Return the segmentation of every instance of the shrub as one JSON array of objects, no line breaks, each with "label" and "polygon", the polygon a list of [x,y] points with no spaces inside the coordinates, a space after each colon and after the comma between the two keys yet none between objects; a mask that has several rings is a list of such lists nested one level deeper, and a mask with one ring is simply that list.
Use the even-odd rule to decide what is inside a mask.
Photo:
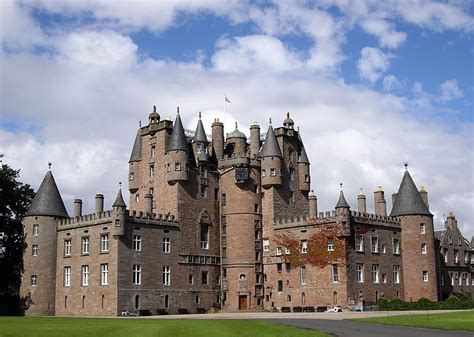
[{"label": "shrub", "polygon": [[447,300],[434,302],[428,299],[424,298],[419,299],[417,302],[406,302],[399,299],[395,299],[390,301],[384,299],[380,299],[377,303],[377,307],[379,311],[395,311],[418,310],[440,310],[465,309],[474,309],[474,300],[470,299],[460,300],[456,295],[452,294]]}]

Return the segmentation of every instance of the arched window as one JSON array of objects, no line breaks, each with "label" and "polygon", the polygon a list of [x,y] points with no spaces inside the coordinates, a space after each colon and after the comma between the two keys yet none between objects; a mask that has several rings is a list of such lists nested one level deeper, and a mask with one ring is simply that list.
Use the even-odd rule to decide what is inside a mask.
[{"label": "arched window", "polygon": [[86,308],[85,307],[85,295],[83,295],[82,298],[82,309]]},{"label": "arched window", "polygon": [[104,309],[105,303],[105,295],[102,295],[101,304],[102,309]]},{"label": "arched window", "polygon": [[302,306],[305,306],[305,293],[302,293],[301,296],[301,300]]},{"label": "arched window", "polygon": [[333,293],[333,304],[336,305],[337,305],[338,301],[337,297],[337,293],[335,290]]},{"label": "arched window", "polygon": [[64,299],[64,308],[67,308],[67,294]]}]

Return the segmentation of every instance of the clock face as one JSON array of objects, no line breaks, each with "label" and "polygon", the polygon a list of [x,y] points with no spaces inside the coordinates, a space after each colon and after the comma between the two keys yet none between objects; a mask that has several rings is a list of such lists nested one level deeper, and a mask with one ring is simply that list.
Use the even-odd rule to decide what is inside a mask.
[{"label": "clock face", "polygon": [[248,179],[249,177],[248,168],[246,167],[235,167],[235,176],[237,181],[243,181]]}]

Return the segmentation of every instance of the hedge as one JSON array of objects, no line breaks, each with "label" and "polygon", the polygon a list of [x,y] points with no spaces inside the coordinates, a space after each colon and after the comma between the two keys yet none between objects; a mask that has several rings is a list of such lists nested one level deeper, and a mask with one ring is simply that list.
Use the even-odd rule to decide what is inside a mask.
[{"label": "hedge", "polygon": [[[382,311],[397,311],[420,310],[429,310],[470,309],[474,309],[474,300],[466,298],[462,296],[451,294],[447,300],[443,301],[432,301],[426,298],[422,298],[415,302],[407,302],[397,299],[390,301],[384,299],[380,299],[377,303],[377,310]],[[461,297],[462,299],[458,298]]]}]

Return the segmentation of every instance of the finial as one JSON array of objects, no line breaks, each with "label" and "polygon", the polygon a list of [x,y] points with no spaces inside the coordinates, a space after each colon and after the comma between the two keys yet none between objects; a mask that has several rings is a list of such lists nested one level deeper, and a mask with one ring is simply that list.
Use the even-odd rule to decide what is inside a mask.
[{"label": "finial", "polygon": [[360,188],[360,192],[359,195],[363,195],[364,193],[363,192],[363,188]]},{"label": "finial", "polygon": [[52,163],[50,162],[48,162],[48,170],[51,170]]},{"label": "finial", "polygon": [[153,112],[156,113],[156,105],[153,105]]},{"label": "finial", "polygon": [[139,120],[139,126],[141,129],[141,120]]},{"label": "finial", "polygon": [[201,119],[201,112],[199,110],[199,119]]},{"label": "finial", "polygon": [[119,187],[121,190],[122,184],[122,182],[119,182]]},{"label": "finial", "polygon": [[407,172],[408,163],[409,162],[406,162],[404,163],[405,169]]},{"label": "finial", "polygon": [[340,185],[340,189],[342,192],[343,188],[343,183],[342,182],[338,185]]},{"label": "finial", "polygon": [[235,127],[237,131],[238,128],[238,122],[235,122]]},{"label": "finial", "polygon": [[288,111],[287,113],[287,118],[289,118],[290,117],[290,113]]},{"label": "finial", "polygon": [[177,108],[177,113],[179,114],[180,113],[179,106]]},{"label": "finial", "polygon": [[297,131],[299,132],[300,131],[300,127],[298,125],[297,127]]},{"label": "finial", "polygon": [[270,117],[269,119],[269,123],[271,126],[272,122],[272,119]]}]

